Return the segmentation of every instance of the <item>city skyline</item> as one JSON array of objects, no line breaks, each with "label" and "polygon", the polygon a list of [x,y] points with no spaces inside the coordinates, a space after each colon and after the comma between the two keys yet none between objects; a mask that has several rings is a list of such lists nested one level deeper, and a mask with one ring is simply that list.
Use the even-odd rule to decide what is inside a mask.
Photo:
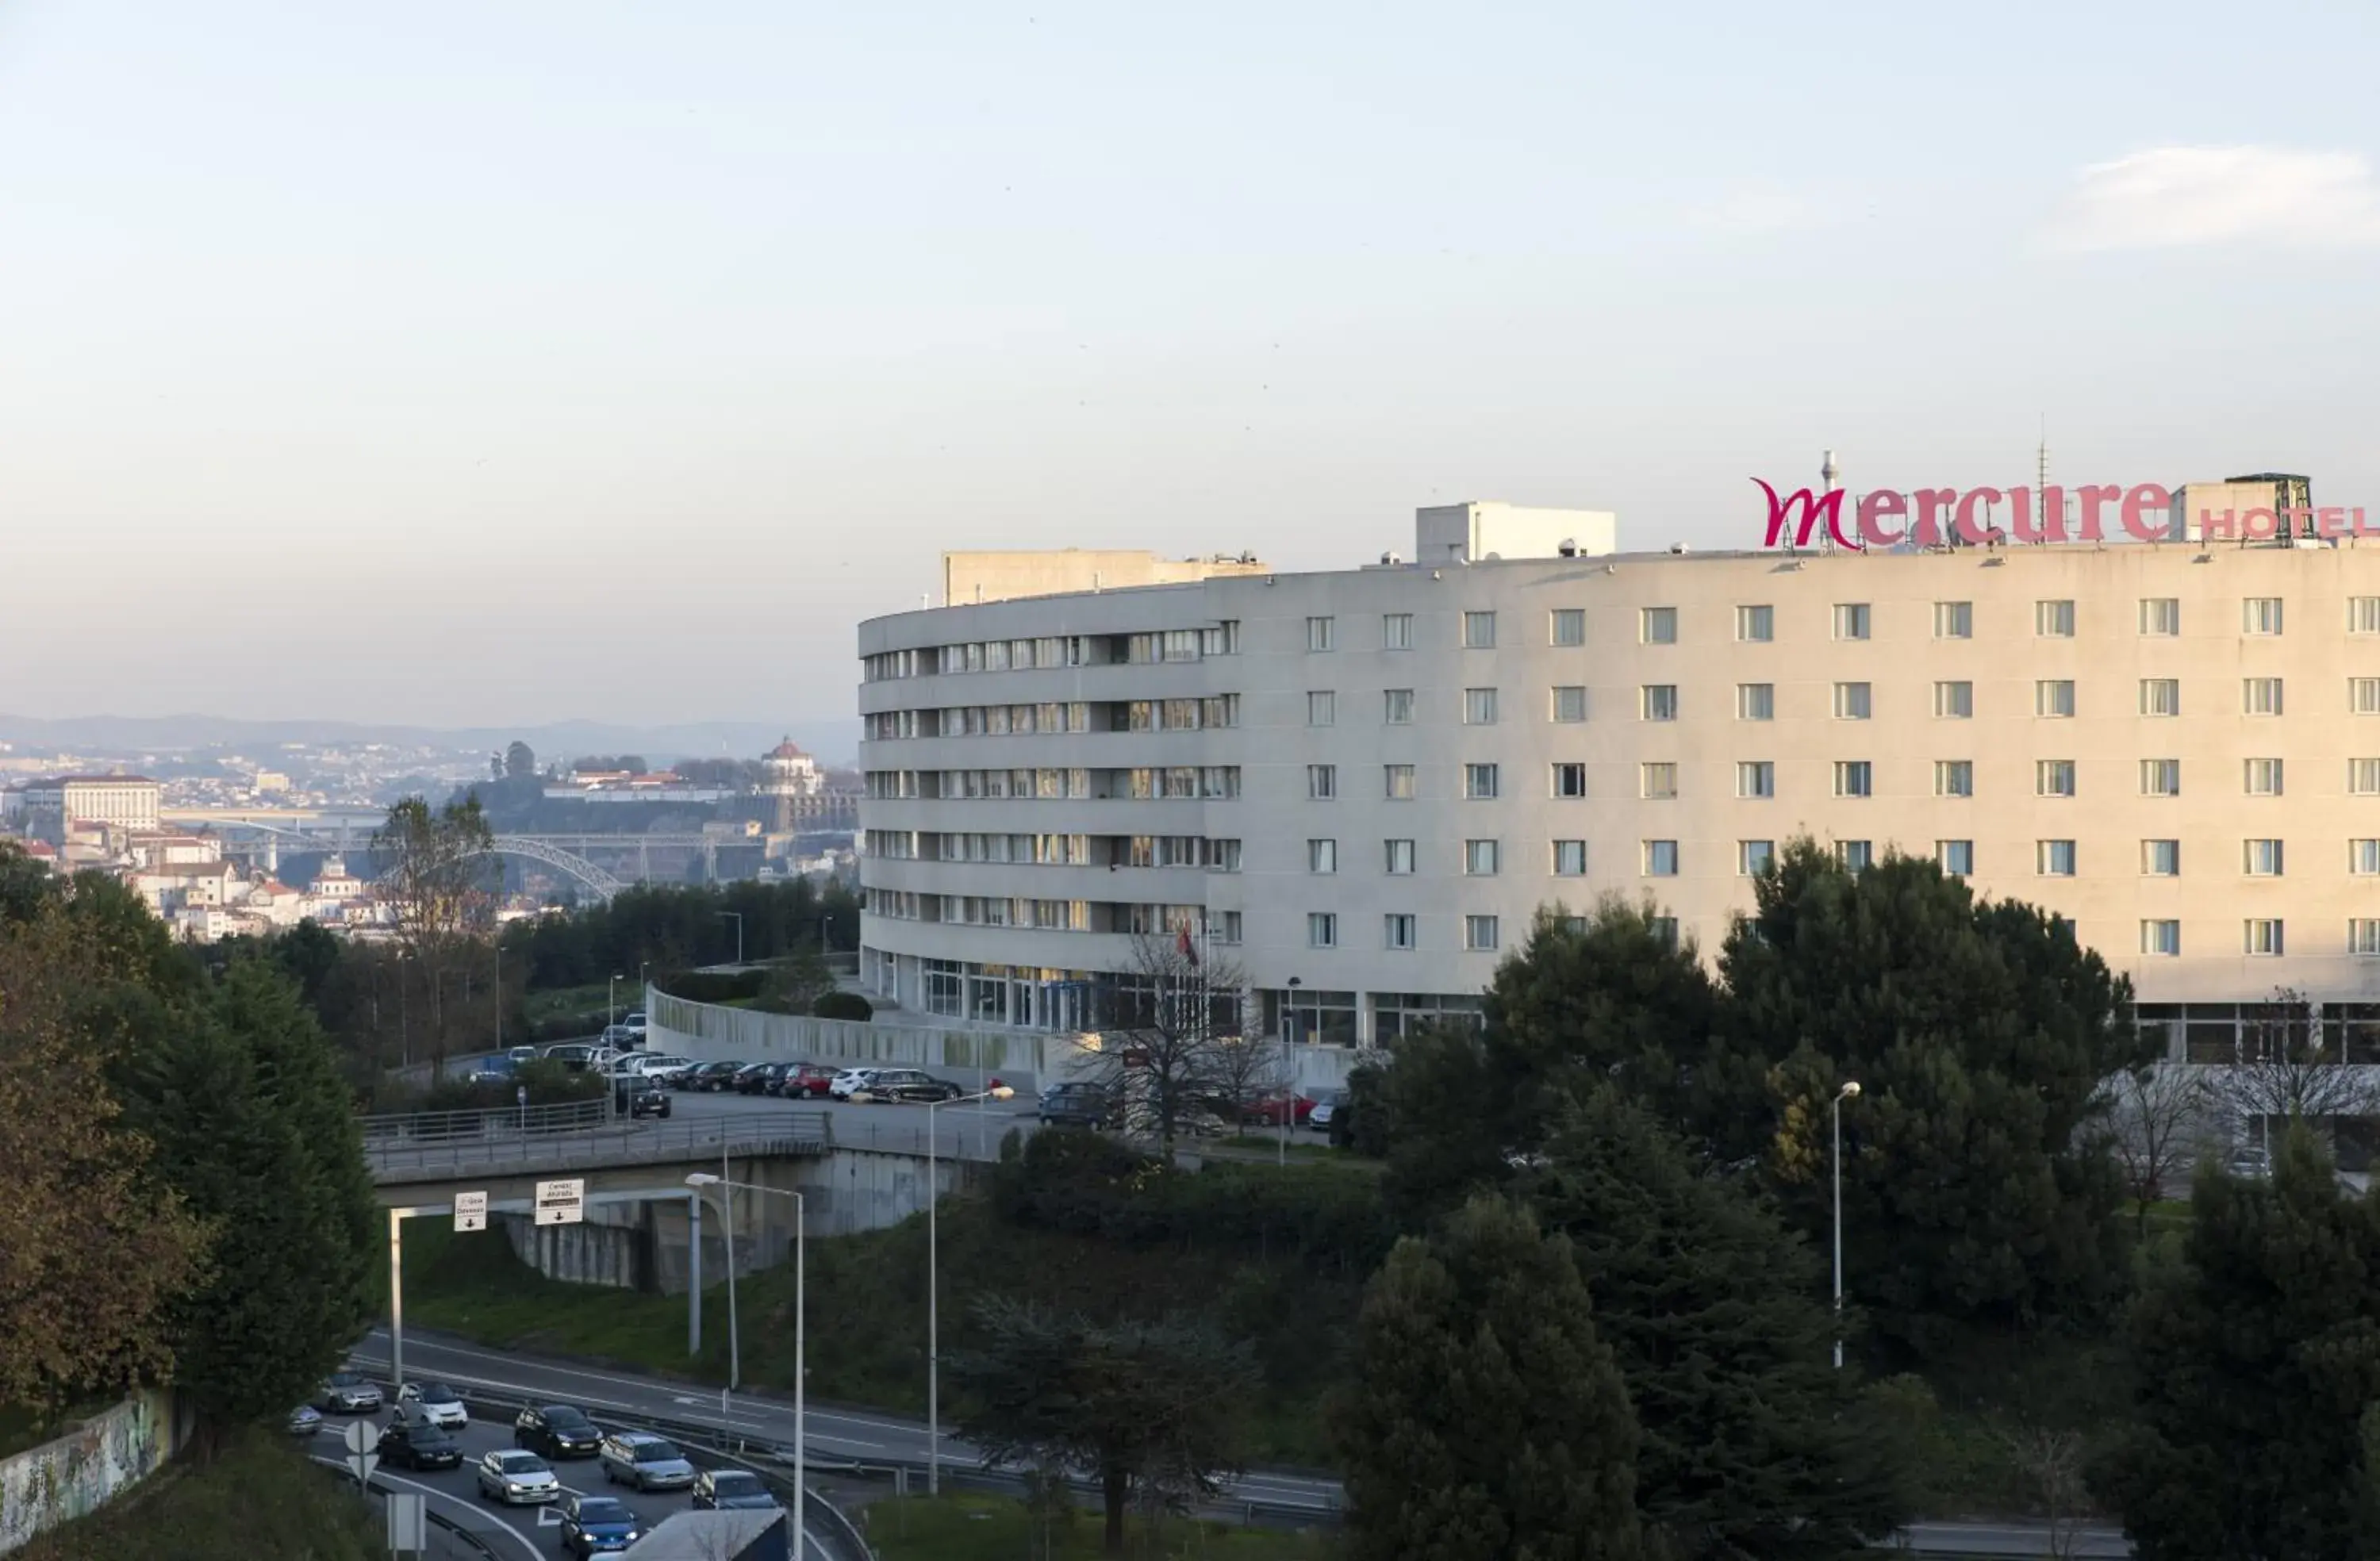
[{"label": "city skyline", "polygon": [[[14,586],[0,656],[29,668],[0,705],[33,717],[178,711],[450,726],[771,718],[847,752],[854,623],[917,603],[943,548],[1142,547],[1172,556],[1250,548],[1285,571],[1345,567],[1402,543],[1415,506],[1479,498],[1617,511],[1625,548],[1743,546],[1761,513],[1749,477],[1808,482],[1831,447],[1852,489],[2028,482],[2045,420],[2053,476],[2183,483],[2265,469],[2310,474],[2318,503],[2380,504],[2380,464],[2361,446],[2359,357],[2380,319],[2359,285],[2380,221],[2358,74],[2380,17],[2168,7],[2151,30],[2119,13],[2010,7],[1982,35],[1886,6],[1684,15],[1208,10],[1196,23],[1068,6],[797,17],[743,3],[686,18],[548,6],[361,18],[254,0],[199,18],[153,3],[91,8],[35,1],[0,16],[0,248],[11,257],[0,484]],[[2255,58],[2279,46],[2292,58],[2289,94],[2186,91],[2209,58]]]}]

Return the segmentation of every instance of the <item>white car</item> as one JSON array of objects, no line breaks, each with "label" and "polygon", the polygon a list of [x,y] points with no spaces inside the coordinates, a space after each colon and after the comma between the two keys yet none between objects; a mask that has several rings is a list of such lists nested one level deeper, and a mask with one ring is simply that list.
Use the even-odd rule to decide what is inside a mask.
[{"label": "white car", "polygon": [[673,1083],[678,1075],[696,1065],[696,1059],[679,1056],[638,1053],[630,1060],[637,1064],[639,1076],[658,1083]]},{"label": "white car", "polygon": [[468,1426],[469,1417],[460,1393],[450,1386],[437,1382],[408,1381],[399,1390],[396,1400],[401,1410],[408,1406],[418,1407],[421,1418],[443,1430],[458,1430]]},{"label": "white car", "polygon": [[829,1095],[832,1099],[848,1100],[856,1094],[864,1092],[872,1082],[880,1069],[846,1069],[835,1074],[829,1086]]},{"label": "white car", "polygon": [[505,1448],[487,1452],[476,1466],[476,1481],[482,1495],[506,1505],[540,1504],[555,1501],[561,1494],[560,1481],[543,1457],[522,1450]]},{"label": "white car", "polygon": [[635,1037],[640,1045],[649,1035],[649,1022],[645,1010],[631,1010],[623,1017],[622,1026]]}]

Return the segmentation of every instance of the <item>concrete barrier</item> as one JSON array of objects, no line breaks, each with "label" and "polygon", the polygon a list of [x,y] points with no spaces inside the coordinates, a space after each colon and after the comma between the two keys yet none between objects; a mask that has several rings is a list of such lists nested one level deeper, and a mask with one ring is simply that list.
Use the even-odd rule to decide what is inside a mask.
[{"label": "concrete barrier", "polygon": [[191,1421],[166,1390],[143,1390],[56,1439],[0,1461],[0,1555],[19,1548],[48,1529],[91,1514],[168,1461],[190,1435]]}]

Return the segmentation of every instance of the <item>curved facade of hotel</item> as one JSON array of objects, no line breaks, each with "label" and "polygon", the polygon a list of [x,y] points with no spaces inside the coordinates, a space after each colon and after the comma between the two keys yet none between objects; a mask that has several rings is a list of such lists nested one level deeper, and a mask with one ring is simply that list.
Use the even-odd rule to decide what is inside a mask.
[{"label": "curved facade of hotel", "polygon": [[1984,892],[2043,904],[2133,980],[2144,1018],[2169,1021],[2175,1055],[2216,1056],[2235,1009],[2289,986],[2327,1005],[2380,1003],[2380,546],[2162,543],[1876,553],[1611,553],[1606,525],[1567,556],[1501,557],[1430,538],[1423,561],[1321,574],[1219,573],[1181,584],[1068,592],[886,615],[861,625],[867,982],[910,1006],[970,1021],[1095,1029],[1136,934],[1189,926],[1245,970],[1268,1032],[1293,1009],[1298,1039],[1381,1045],[1430,1013],[1468,1008],[1541,904],[1648,896],[1706,951],[1716,950],[1768,853],[1806,833],[1856,861],[1891,850],[1937,857]]}]

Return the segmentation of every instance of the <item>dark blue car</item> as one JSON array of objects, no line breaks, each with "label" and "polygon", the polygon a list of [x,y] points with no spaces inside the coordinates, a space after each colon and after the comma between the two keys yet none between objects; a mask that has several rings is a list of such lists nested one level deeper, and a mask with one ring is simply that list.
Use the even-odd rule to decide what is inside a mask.
[{"label": "dark blue car", "polygon": [[610,1496],[584,1495],[567,1497],[562,1507],[562,1546],[566,1553],[583,1558],[601,1554],[623,1551],[645,1534],[645,1525],[624,1502]]}]

